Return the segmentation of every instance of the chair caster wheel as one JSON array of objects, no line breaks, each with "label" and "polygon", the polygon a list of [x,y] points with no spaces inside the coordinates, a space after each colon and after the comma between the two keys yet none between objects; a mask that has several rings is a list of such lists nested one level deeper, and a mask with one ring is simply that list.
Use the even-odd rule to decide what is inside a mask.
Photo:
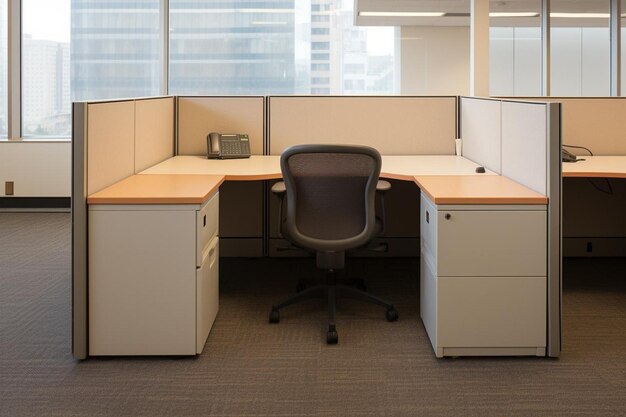
[{"label": "chair caster wheel", "polygon": [[269,316],[269,323],[279,323],[280,318],[279,315],[279,310],[275,309],[272,309]]},{"label": "chair caster wheel", "polygon": [[306,288],[306,284],[303,282],[298,282],[297,286],[296,287],[296,292],[299,292],[297,293],[304,291]]},{"label": "chair caster wheel", "polygon": [[398,311],[394,308],[392,307],[386,311],[386,319],[390,322],[397,321],[399,317]]},{"label": "chair caster wheel", "polygon": [[335,325],[330,325],[327,334],[327,344],[329,344],[333,345],[338,343],[338,334],[336,330]]}]

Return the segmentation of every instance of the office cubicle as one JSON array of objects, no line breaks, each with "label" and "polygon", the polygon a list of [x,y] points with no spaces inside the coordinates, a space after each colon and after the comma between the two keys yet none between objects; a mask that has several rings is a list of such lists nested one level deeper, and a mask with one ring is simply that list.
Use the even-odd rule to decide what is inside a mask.
[{"label": "office cubicle", "polygon": [[[88,243],[85,199],[88,195],[174,155],[205,155],[206,134],[211,131],[248,132],[251,138],[253,154],[278,155],[285,147],[303,142],[325,142],[360,143],[376,147],[384,154],[454,154],[454,140],[459,130],[465,143],[463,152],[468,158],[550,197],[551,203],[551,224],[557,225],[560,177],[556,184],[552,174],[560,165],[552,147],[558,135],[558,106],[497,100],[462,98],[460,108],[456,97],[168,97],[74,104],[73,234],[73,349],[75,357],[86,358],[87,265],[86,250]],[[276,245],[280,244],[276,231],[275,204],[270,195],[268,181],[231,183],[222,188],[220,201],[227,200],[220,208],[220,233],[226,242],[224,250],[238,256],[265,256],[277,254]],[[419,191],[412,182],[394,181],[395,195],[388,198],[388,212],[397,211],[385,237],[392,255],[419,256]],[[560,349],[560,310],[550,303],[550,319],[556,323],[550,326],[548,356],[558,356]],[[533,155],[537,143],[525,142],[526,136],[518,133],[533,126],[538,130],[530,136],[544,141],[544,155]],[[520,161],[527,161],[527,157],[543,163],[543,169],[526,170]],[[560,262],[551,264],[550,276],[560,275]],[[558,257],[559,241],[553,236],[552,256]],[[545,186],[541,187],[537,172],[544,172]],[[494,157],[493,146],[499,146],[500,160]],[[550,290],[553,297],[561,289],[555,287]],[[555,226],[550,233],[560,233]]]},{"label": "office cubicle", "polygon": [[548,356],[558,356],[561,349],[561,296],[562,292],[561,213],[562,208],[561,193],[561,108],[559,103],[554,103],[461,97],[460,102],[461,123],[460,134],[463,141],[463,155],[468,158],[490,169],[548,197],[548,263],[547,280]]},{"label": "office cubicle", "polygon": [[72,320],[73,355],[80,359],[87,356],[87,307],[88,292],[87,283],[88,269],[87,196],[105,188],[148,167],[172,157],[175,153],[174,140],[175,114],[175,101],[173,97],[157,97],[153,98],[73,103],[72,116],[73,121],[72,136]]},{"label": "office cubicle", "polygon": [[[393,97],[375,96],[352,97],[348,96],[273,96],[268,98],[268,155],[279,155],[289,146],[308,143],[337,143],[367,145],[378,149],[382,155],[453,155],[455,151],[455,142],[457,126],[457,98],[453,96],[433,96],[427,97],[397,96]],[[393,185],[385,197],[386,213],[393,213],[385,219],[385,233],[377,239],[374,246],[385,248],[382,252],[356,251],[354,256],[383,257],[419,257],[420,219],[414,214],[419,212],[419,190],[409,181],[389,180]],[[278,216],[278,198],[268,193],[268,255],[277,257],[302,256],[303,252],[281,249],[289,246],[285,240],[279,237]]]},{"label": "office cubicle", "polygon": [[[626,208],[626,181],[618,179],[563,178],[563,253],[565,257],[614,256],[626,256],[626,222],[620,221]],[[626,141],[624,137],[626,130],[626,98],[618,97],[529,97],[523,99],[562,103],[562,140],[564,145],[573,145],[587,148],[597,156],[613,156],[626,155]],[[582,158],[589,154],[586,150],[578,148],[565,148]]]}]

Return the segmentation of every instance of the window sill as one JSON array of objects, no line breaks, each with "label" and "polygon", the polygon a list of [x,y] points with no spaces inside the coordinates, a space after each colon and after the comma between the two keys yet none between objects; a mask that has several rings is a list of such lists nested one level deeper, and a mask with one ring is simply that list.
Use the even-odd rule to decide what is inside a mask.
[{"label": "window sill", "polygon": [[0,138],[0,143],[66,143],[71,142],[71,138],[64,138],[58,137],[60,138],[22,138],[18,139]]}]

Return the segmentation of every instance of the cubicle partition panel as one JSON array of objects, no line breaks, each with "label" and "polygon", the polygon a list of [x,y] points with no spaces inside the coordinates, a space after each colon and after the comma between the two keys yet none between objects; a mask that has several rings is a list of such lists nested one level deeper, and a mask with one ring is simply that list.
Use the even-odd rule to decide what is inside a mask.
[{"label": "cubicle partition panel", "polygon": [[[209,132],[228,133],[245,133],[249,135],[252,155],[261,155],[265,154],[266,134],[266,98],[262,96],[197,96],[195,97],[177,97],[177,155],[188,155],[207,156],[207,136]],[[255,257],[264,255],[265,186],[264,181],[227,181],[220,188],[220,257]]]},{"label": "cubicle partition panel", "polygon": [[[339,143],[372,146],[385,155],[453,155],[455,151],[457,104],[457,97],[411,97],[407,96],[389,97],[376,96],[362,97],[338,96],[273,96],[268,98],[268,154],[279,155],[289,146],[312,143]],[[386,212],[395,214],[387,217],[385,234],[377,242],[388,250],[378,253],[363,251],[354,255],[391,257],[419,256],[419,218],[414,214],[419,212],[419,189],[411,182],[392,180],[392,188],[385,198]],[[289,246],[278,235],[278,199],[268,194],[269,236],[268,252],[270,256],[303,256],[302,252],[280,250]]]},{"label": "cubicle partition panel", "polygon": [[265,140],[265,96],[195,96],[193,97],[177,97],[177,131],[178,155],[207,155],[207,136],[209,132],[228,133],[245,133],[249,135],[251,150],[252,155],[263,155]]},{"label": "cubicle partition panel", "polygon": [[[615,218],[620,218],[626,207],[626,180],[611,178],[564,178],[563,185],[564,212],[563,217],[563,251],[565,256],[583,257],[606,256],[626,256],[626,222],[616,222]],[[626,97],[552,97],[548,98],[536,97],[535,100],[560,102],[562,109],[562,128],[563,144],[587,148],[596,156],[626,156],[626,141],[623,136],[626,131]],[[568,147],[567,150],[583,158],[590,153],[585,149]]]},{"label": "cubicle partition panel", "polygon": [[561,146],[561,109],[559,103],[538,102],[461,97],[461,136],[463,140],[463,156],[472,160],[548,197],[547,272],[547,356],[558,357],[561,349],[561,176],[560,150]]},{"label": "cubicle partition panel", "polygon": [[174,156],[174,139],[175,119],[174,115],[175,101],[174,97],[165,97],[160,99],[148,100],[137,100],[135,103],[135,168],[134,172],[138,173],[173,156]]},{"label": "cubicle partition panel", "polygon": [[357,144],[375,147],[382,155],[453,155],[455,151],[456,125],[456,97],[413,97],[405,96],[391,97],[309,96],[305,97],[293,96],[269,97],[269,155],[280,155],[284,149],[292,145],[308,143],[334,143]]},{"label": "cubicle partition panel", "polygon": [[501,112],[502,102],[497,100],[469,97],[462,97],[460,100],[460,137],[462,140],[462,155],[467,158],[475,162],[496,173],[501,173]]},{"label": "cubicle partition panel", "polygon": [[72,117],[73,121],[72,138],[72,313],[73,320],[72,333],[72,349],[74,357],[81,359],[87,357],[88,265],[88,217],[86,200],[88,196],[144,169],[174,155],[174,102],[172,97],[90,102],[78,102],[73,104]]}]

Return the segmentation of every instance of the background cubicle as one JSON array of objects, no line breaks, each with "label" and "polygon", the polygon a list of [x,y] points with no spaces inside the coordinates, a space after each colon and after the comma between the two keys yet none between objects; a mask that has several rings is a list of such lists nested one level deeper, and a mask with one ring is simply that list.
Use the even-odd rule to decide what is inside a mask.
[{"label": "background cubicle", "polygon": [[[454,154],[454,141],[459,131],[464,142],[463,155],[478,163],[550,197],[551,255],[549,278],[549,356],[558,356],[560,349],[560,217],[560,163],[559,108],[557,104],[517,102],[506,100],[447,97],[213,97],[164,97],[73,104],[73,349],[75,357],[86,358],[87,313],[87,196],[175,155],[206,155],[206,134],[212,131],[249,133],[253,154],[279,155],[286,147],[300,143],[323,142],[357,143],[373,146],[384,154]],[[269,192],[270,182],[231,182],[221,187],[220,210],[220,252],[235,256],[280,256],[284,253],[277,250],[282,244],[277,232],[277,200]],[[386,200],[389,215],[386,235],[380,239],[389,249],[385,256],[419,256],[419,190],[411,181],[393,181],[393,188]]]},{"label": "background cubicle", "polygon": [[[563,183],[563,256],[626,256],[626,221],[622,221],[626,206],[626,181],[619,179],[564,178]],[[597,156],[626,155],[626,98],[618,97],[536,97],[524,99],[561,103],[562,111],[562,130],[563,144],[587,147]],[[582,158],[589,153],[582,149],[566,148]]]}]

